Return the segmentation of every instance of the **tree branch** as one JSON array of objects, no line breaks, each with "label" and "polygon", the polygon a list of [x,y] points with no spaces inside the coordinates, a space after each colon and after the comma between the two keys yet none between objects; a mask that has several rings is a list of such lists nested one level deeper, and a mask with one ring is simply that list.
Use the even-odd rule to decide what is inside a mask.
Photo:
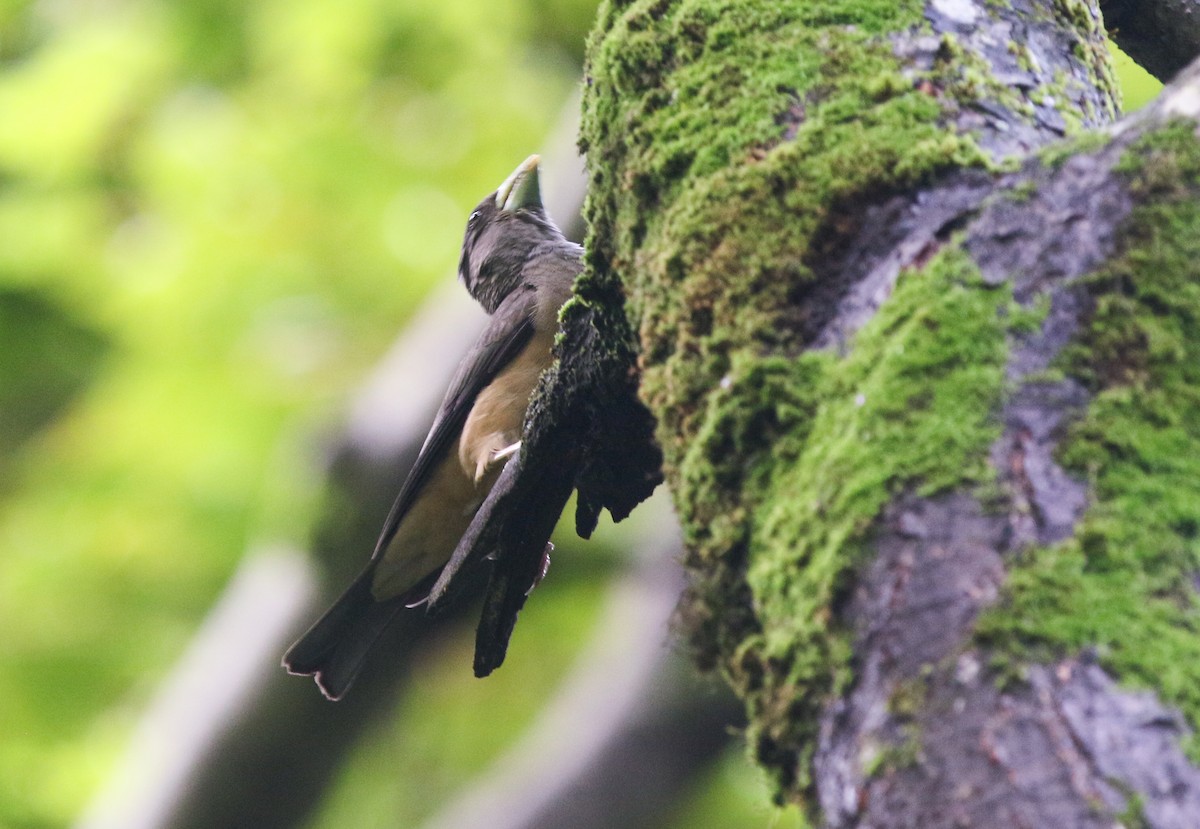
[{"label": "tree branch", "polygon": [[1161,81],[1167,82],[1200,54],[1200,4],[1193,0],[1101,0],[1100,5],[1110,35],[1121,48],[1140,65]]},{"label": "tree branch", "polygon": [[[1200,151],[1195,135],[1200,99],[1192,73],[1143,116],[1092,136],[1117,112],[1097,6],[1082,2],[927,3],[922,13],[862,4],[609,2],[591,47],[584,137],[595,167],[590,263],[624,278],[645,367],[642,393],[659,419],[668,479],[683,517],[694,587],[684,609],[702,664],[718,664],[747,704],[753,752],[777,779],[779,797],[814,803],[827,826],[1109,826],[1116,819],[1172,828],[1196,821],[1197,772],[1182,749],[1200,715],[1194,535],[1200,523],[1200,469],[1173,467],[1200,453],[1200,423],[1190,414],[1200,378],[1200,305],[1193,293]],[[1123,751],[1146,760],[1140,771],[1114,758]],[[1156,689],[1154,698],[1124,689],[1118,682]],[[1100,760],[1097,733],[1114,740]],[[1077,141],[1043,150],[1064,133]]]}]

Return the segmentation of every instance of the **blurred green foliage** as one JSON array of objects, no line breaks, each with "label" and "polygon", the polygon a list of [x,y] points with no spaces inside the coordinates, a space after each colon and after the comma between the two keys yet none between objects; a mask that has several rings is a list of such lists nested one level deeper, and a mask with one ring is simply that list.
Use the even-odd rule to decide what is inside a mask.
[{"label": "blurred green foliage", "polygon": [[95,330],[85,327],[34,291],[0,286],[0,439],[0,480],[3,475],[3,464],[13,456],[21,444],[54,419],[97,371],[100,358],[107,349],[107,340]]},{"label": "blurred green foliage", "polygon": [[0,2],[0,615],[0,827],[50,827],[69,823],[110,767],[156,682],[178,654],[251,539],[274,535],[303,541],[316,476],[314,433],[331,420],[431,283],[453,272],[465,214],[545,135],[574,83],[595,0],[409,0],[310,0],[28,3]]},{"label": "blurred green foliage", "polygon": [[[107,773],[156,683],[178,655],[251,539],[273,536],[303,541],[319,477],[312,446],[430,285],[453,271],[465,212],[543,138],[574,83],[596,0],[258,0],[115,0],[111,2],[0,0],[0,661],[0,827],[37,829],[68,824]],[[522,621],[558,633],[541,643],[546,670],[531,668],[536,688],[513,685],[502,673],[485,685],[447,677],[437,693],[463,698],[464,711],[502,706],[508,730],[466,727],[449,739],[421,692],[404,703],[412,722],[431,721],[430,734],[382,732],[345,771],[317,824],[359,826],[366,807],[396,819],[425,813],[534,715],[533,703],[557,681],[584,629],[600,596],[595,579],[566,580]],[[762,790],[739,758],[721,767],[679,824],[714,826],[715,803],[725,803],[734,825],[771,824],[771,811],[744,794]],[[389,762],[418,762],[434,782],[399,791]],[[489,745],[464,748],[481,732]]]},{"label": "blurred green foliage", "polygon": [[1161,83],[1138,65],[1133,60],[1110,41],[1109,45],[1124,98],[1124,108],[1126,112],[1131,112],[1142,107],[1155,97],[1162,88]]}]

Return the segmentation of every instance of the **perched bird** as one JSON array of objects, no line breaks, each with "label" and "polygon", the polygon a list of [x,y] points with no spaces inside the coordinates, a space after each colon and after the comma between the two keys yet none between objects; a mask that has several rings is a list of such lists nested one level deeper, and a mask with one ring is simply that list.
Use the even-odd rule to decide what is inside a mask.
[{"label": "perched bird", "polygon": [[537,381],[552,361],[551,350],[558,328],[558,315],[582,266],[582,248],[566,239],[542,207],[538,176],[539,158],[535,154],[522,163],[495,192],[478,203],[468,220],[458,269],[460,280],[491,317],[482,333],[458,367],[428,435],[390,513],[367,566],[344,594],[284,656],[283,665],[292,674],[313,675],[322,692],[330,699],[340,699],[355,678],[369,649],[400,610],[422,604],[508,459],[519,450],[524,417]]}]

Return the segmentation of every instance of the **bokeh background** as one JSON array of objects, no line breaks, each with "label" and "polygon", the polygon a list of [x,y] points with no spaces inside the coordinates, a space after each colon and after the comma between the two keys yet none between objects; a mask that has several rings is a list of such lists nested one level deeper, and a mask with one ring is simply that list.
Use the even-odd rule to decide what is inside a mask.
[{"label": "bokeh background", "polygon": [[[527,153],[541,149],[577,86],[595,0],[173,0],[1,0],[0,5],[0,741],[0,827],[39,829],[72,825],[114,772],[144,713],[247,553],[263,540],[306,546],[323,499],[327,448],[342,427],[348,402],[430,289],[453,274],[465,216]],[[470,624],[450,625],[418,653],[416,676],[342,764],[306,826],[413,826],[435,814],[520,736],[568,673],[599,615],[609,581],[626,568],[630,536],[611,532],[584,546],[563,538],[552,577],[523,615],[507,666],[483,683],[470,676]],[[797,827],[797,816],[770,807],[763,782],[733,745],[689,786],[663,826]],[[1128,106],[1138,106],[1157,91],[1154,83],[1121,58]]]}]

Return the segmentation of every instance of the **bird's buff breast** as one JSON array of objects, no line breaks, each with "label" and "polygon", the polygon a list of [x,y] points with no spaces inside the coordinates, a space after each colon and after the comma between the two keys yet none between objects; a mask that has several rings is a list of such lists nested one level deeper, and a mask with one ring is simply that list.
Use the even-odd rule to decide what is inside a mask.
[{"label": "bird's buff breast", "polygon": [[501,465],[493,462],[495,453],[512,445],[520,439],[524,418],[532,393],[541,374],[551,364],[552,329],[535,335],[517,357],[478,396],[467,418],[458,446],[458,458],[464,473],[490,488]]}]

